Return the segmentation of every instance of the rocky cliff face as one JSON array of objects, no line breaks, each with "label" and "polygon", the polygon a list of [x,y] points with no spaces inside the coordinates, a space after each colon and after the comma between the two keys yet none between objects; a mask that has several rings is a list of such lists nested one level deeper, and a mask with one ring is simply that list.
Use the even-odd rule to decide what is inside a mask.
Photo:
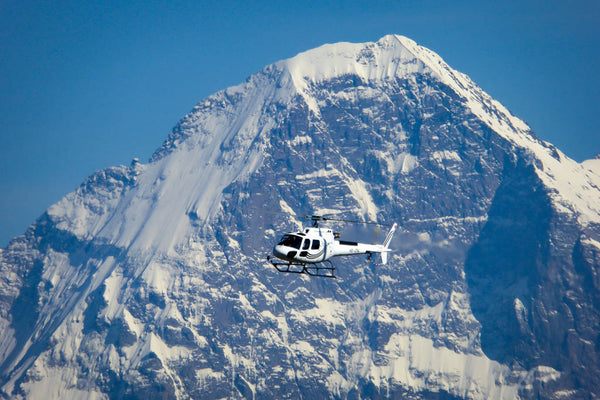
[{"label": "rocky cliff face", "polygon": [[[594,163],[578,164],[535,136],[528,127],[461,74],[451,69],[435,54],[400,36],[386,36],[376,43],[327,45],[265,68],[240,85],[202,100],[177,126],[149,163],[101,170],[51,208],[28,231],[0,252],[0,384],[6,398],[390,398],[586,398],[599,396],[600,308],[600,174]],[[278,273],[264,260],[278,236],[303,224],[296,214],[319,213],[402,225],[391,246],[395,250],[387,267],[368,263],[360,256],[335,259],[338,280],[327,280]],[[370,241],[374,231],[343,225],[334,227],[357,240]]]}]

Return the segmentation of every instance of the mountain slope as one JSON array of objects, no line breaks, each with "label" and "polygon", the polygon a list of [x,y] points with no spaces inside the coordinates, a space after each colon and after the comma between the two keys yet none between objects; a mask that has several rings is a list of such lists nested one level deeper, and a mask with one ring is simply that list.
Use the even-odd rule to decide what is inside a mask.
[{"label": "mountain slope", "polygon": [[[101,170],[51,208],[30,229],[1,252],[0,365],[3,395],[18,398],[253,398],[391,397],[442,398],[588,397],[597,395],[599,324],[600,177],[589,163],[578,164],[535,136],[527,126],[436,55],[402,36],[387,36],[375,43],[326,45],[264,68],[242,84],[204,99],[177,126],[149,163]],[[279,235],[303,223],[294,216],[312,212],[385,222],[399,221],[403,229],[391,243],[395,251],[388,266],[382,268],[355,257],[336,260],[339,278],[334,281],[279,274],[263,260]],[[372,232],[337,226],[349,235],[372,237]]]}]

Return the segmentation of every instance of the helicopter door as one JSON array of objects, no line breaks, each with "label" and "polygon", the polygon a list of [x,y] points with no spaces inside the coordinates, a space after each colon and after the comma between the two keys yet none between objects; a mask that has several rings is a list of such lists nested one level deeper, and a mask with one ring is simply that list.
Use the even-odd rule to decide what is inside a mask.
[{"label": "helicopter door", "polygon": [[313,239],[311,247],[312,259],[315,260],[325,260],[326,256],[326,252],[327,248],[326,243],[323,247],[322,239]]},{"label": "helicopter door", "polygon": [[308,255],[308,251],[306,251],[310,248],[311,244],[311,240],[306,238],[305,238],[302,244],[302,250],[299,255],[301,257],[305,257]]}]

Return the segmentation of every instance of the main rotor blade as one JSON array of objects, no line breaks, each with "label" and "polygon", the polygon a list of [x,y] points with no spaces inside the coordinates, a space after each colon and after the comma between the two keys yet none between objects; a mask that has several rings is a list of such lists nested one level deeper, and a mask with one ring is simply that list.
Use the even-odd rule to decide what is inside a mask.
[{"label": "main rotor blade", "polygon": [[318,215],[303,215],[305,216],[301,216],[306,219],[310,219],[314,221],[333,221],[350,223],[361,224],[373,225],[382,226],[392,226],[392,224],[385,224],[376,222],[368,221],[353,220],[322,216]]}]

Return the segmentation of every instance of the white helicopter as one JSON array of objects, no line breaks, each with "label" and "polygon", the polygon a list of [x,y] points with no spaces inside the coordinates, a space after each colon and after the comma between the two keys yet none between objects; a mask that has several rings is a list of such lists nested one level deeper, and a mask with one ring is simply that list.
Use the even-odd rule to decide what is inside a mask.
[{"label": "white helicopter", "polygon": [[314,215],[315,216],[303,216],[313,221],[313,227],[306,228],[298,232],[285,234],[273,249],[273,256],[285,262],[273,261],[269,255],[267,259],[279,272],[305,274],[313,276],[335,278],[335,268],[329,259],[336,256],[342,256],[364,254],[368,256],[366,260],[370,261],[373,253],[381,253],[382,264],[387,264],[388,252],[390,252],[389,245],[397,226],[395,222],[391,228],[382,244],[369,244],[339,240],[340,235],[329,228],[319,228],[318,221],[337,221],[381,225],[376,223],[357,221],[350,221]]}]

